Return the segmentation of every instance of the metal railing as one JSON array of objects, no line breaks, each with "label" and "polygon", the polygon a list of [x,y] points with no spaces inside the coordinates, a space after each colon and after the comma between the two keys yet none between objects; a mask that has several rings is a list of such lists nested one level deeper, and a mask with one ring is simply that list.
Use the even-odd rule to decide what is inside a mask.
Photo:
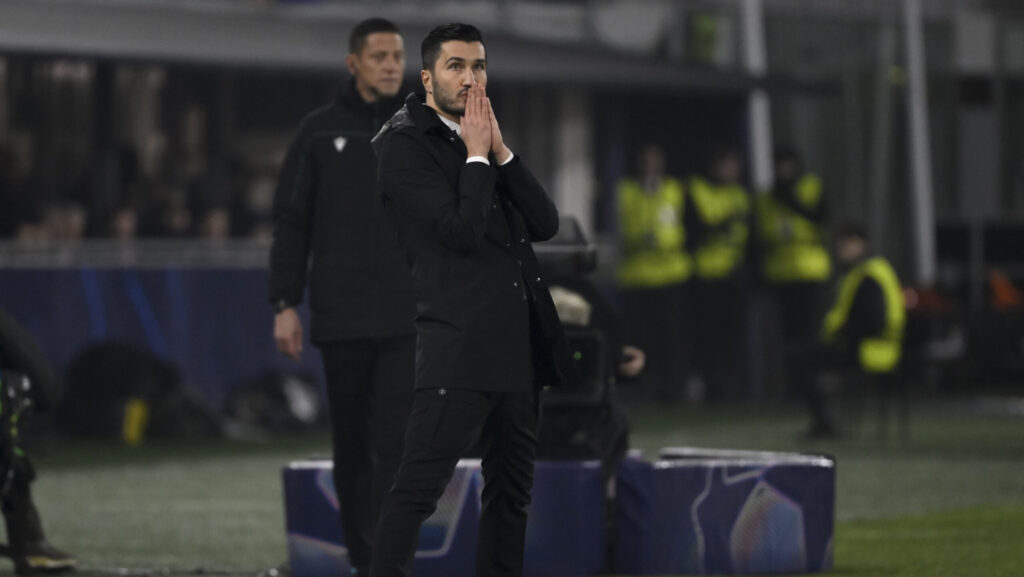
[{"label": "metal railing", "polygon": [[270,241],[262,239],[190,240],[92,240],[73,242],[28,243],[15,241],[0,241],[0,269],[51,269],[88,267],[97,268],[218,268],[241,269],[268,268]]}]

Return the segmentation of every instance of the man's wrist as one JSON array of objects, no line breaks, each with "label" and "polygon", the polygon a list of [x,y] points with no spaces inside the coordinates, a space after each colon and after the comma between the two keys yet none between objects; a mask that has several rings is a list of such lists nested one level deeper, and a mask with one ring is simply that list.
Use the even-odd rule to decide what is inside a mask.
[{"label": "man's wrist", "polygon": [[503,166],[511,162],[514,157],[514,155],[508,147],[503,145],[502,150],[494,156],[499,166]]}]

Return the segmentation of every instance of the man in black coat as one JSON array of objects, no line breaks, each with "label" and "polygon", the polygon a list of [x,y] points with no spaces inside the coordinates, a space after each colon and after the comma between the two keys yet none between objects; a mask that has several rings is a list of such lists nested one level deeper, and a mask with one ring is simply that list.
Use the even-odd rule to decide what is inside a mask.
[{"label": "man in black coat", "polygon": [[347,65],[353,77],[334,103],[307,116],[289,150],[279,180],[274,203],[274,234],[271,252],[270,297],[276,312],[274,334],[279,351],[299,360],[304,331],[296,311],[308,279],[312,317],[311,341],[320,348],[324,364],[333,435],[334,479],[341,506],[341,523],[353,570],[364,576],[370,565],[373,529],[381,500],[392,484],[402,453],[403,433],[412,398],[415,340],[412,323],[414,312],[413,288],[405,256],[383,214],[376,191],[376,160],[369,140],[401,104],[400,91],[404,62],[404,46],[397,27],[384,19],[370,19],[357,25],[351,35]]},{"label": "man in black coat", "polygon": [[76,557],[52,546],[45,536],[39,514],[32,497],[31,484],[36,476],[33,465],[22,447],[19,431],[23,430],[28,416],[35,412],[46,410],[56,397],[56,378],[47,360],[30,335],[15,319],[0,308],[0,413],[0,505],[7,530],[8,542],[6,546],[0,545],[0,553],[14,560],[16,574],[21,575],[72,569],[77,563]]},{"label": "man in black coat", "polygon": [[530,243],[550,238],[558,231],[558,212],[537,180],[505,144],[485,90],[487,75],[485,47],[479,30],[469,25],[453,24],[434,28],[422,43],[424,101],[413,93],[373,142],[379,151],[379,188],[386,211],[410,257],[417,294],[416,392],[406,435],[406,446],[396,482],[385,501],[377,529],[372,577],[405,576],[421,524],[433,511],[461,455],[479,439],[483,442],[483,507],[477,553],[477,575],[520,575],[537,440],[539,388],[561,383],[565,346],[562,328]]}]

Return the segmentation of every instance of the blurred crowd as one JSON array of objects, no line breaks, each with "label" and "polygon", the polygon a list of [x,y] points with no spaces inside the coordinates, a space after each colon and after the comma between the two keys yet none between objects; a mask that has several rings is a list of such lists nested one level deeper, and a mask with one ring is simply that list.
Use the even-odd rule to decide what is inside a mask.
[{"label": "blurred crowd", "polygon": [[744,184],[742,156],[737,146],[721,143],[708,147],[703,171],[681,177],[670,174],[664,148],[651,142],[637,149],[636,171],[619,182],[616,196],[621,258],[617,272],[617,287],[634,342],[649,353],[648,385],[659,400],[739,399],[747,395],[742,383],[750,383],[749,364],[736,360],[749,358],[756,344],[752,341],[753,293],[767,294],[777,305],[787,348],[817,341],[828,298],[828,282],[833,274],[830,252],[826,239],[826,203],[820,178],[805,169],[797,152],[783,145],[775,151],[775,180],[770,190],[753,196]]},{"label": "blurred crowd", "polygon": [[113,183],[104,182],[104,178],[87,170],[80,175],[62,179],[65,183],[51,195],[38,194],[40,174],[21,161],[14,148],[0,143],[0,221],[0,238],[35,243],[84,239],[185,238],[269,238],[271,234],[271,212],[275,179],[273,171],[254,169],[239,160],[222,173],[232,176],[220,177],[203,172],[178,174],[170,171],[157,177],[145,176],[139,168],[138,154],[130,147],[123,147],[115,153]]}]

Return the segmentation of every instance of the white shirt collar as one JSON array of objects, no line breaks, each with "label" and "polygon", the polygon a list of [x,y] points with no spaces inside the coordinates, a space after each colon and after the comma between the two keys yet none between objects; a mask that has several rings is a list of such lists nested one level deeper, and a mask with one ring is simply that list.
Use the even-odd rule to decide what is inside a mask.
[{"label": "white shirt collar", "polygon": [[440,113],[436,113],[440,119],[446,126],[457,134],[461,139],[461,128],[460,124],[449,119]]},{"label": "white shirt collar", "polygon": [[[457,134],[461,139],[461,125],[447,118],[439,113],[437,113],[439,118],[446,126]],[[474,156],[467,159],[467,162],[481,162],[485,164],[490,164],[489,160],[484,156]],[[511,153],[501,165],[503,166],[511,162],[515,155]]]}]

